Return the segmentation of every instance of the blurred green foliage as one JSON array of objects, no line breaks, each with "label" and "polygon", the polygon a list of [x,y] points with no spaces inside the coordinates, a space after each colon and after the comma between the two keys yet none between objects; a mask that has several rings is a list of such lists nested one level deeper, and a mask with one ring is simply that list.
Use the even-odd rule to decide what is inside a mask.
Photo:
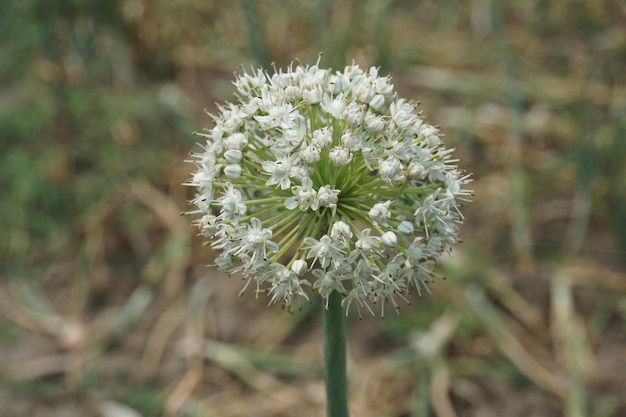
[{"label": "blurred green foliage", "polygon": [[0,8],[0,25],[3,31],[0,54],[11,59],[4,59],[0,65],[0,93],[3,98],[0,108],[0,185],[5,192],[0,204],[2,235],[0,242],[0,263],[9,267],[24,268],[51,261],[60,256],[76,256],[79,230],[88,215],[128,182],[140,178],[156,182],[167,175],[168,151],[188,147],[180,138],[192,130],[177,105],[177,89],[167,84],[172,76],[172,66],[165,63],[167,54],[144,58],[144,68],[137,68],[132,56],[133,26],[120,12],[121,2],[95,2],[59,0],[47,2],[3,2]]}]

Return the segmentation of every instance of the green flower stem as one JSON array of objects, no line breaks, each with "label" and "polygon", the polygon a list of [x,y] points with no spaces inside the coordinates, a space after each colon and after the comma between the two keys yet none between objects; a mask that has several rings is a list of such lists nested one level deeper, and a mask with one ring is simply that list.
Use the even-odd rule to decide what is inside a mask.
[{"label": "green flower stem", "polygon": [[344,320],[345,322],[344,312],[341,305],[342,295],[334,290],[330,295],[328,301],[328,305],[323,304],[323,324],[324,342],[325,376],[327,407],[327,417],[348,417],[347,386],[346,342]]}]

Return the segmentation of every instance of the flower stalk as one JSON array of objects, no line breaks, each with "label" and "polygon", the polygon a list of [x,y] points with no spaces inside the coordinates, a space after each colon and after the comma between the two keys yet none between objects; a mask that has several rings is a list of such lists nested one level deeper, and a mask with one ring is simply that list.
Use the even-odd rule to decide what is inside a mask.
[{"label": "flower stalk", "polygon": [[323,305],[323,337],[324,357],[325,367],[324,371],[327,403],[327,417],[348,417],[347,381],[346,341],[345,330],[345,317],[341,303],[343,297],[335,291],[330,294],[328,302],[328,306]]}]

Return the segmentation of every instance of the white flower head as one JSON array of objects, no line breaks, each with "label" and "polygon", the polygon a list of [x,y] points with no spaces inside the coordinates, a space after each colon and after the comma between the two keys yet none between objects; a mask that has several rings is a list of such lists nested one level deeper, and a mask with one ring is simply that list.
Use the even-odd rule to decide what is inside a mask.
[{"label": "white flower head", "polygon": [[373,67],[364,72],[356,63],[334,73],[319,67],[319,62],[314,65],[292,65],[271,75],[261,70],[245,71],[235,79],[236,102],[218,106],[218,113],[211,116],[215,126],[197,135],[205,141],[200,152],[194,154],[196,168],[186,184],[195,188],[196,194],[191,201],[200,217],[194,223],[217,253],[214,265],[230,274],[240,274],[257,294],[267,292],[271,303],[279,302],[289,310],[297,300],[308,301],[311,288],[327,301],[333,290],[343,294],[346,314],[352,307],[383,315],[385,304],[397,310],[411,289],[420,293],[436,274],[433,270],[438,257],[448,252],[458,240],[462,206],[471,200],[472,192],[465,187],[472,180],[457,167],[457,161],[443,145],[439,131],[424,121],[414,104],[397,96],[390,79]]}]

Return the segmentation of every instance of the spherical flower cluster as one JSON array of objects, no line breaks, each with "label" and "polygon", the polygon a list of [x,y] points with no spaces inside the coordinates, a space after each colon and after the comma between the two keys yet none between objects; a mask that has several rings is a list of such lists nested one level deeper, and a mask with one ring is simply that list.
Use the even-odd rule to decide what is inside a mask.
[{"label": "spherical flower cluster", "polygon": [[459,207],[471,197],[471,191],[463,188],[471,179],[456,167],[451,151],[445,148],[437,129],[424,122],[414,104],[398,97],[388,77],[381,77],[374,66],[367,71],[354,64],[334,73],[315,65],[293,65],[272,75],[260,69],[238,75],[235,82],[237,102],[220,106],[212,129],[196,134],[205,140],[202,152],[194,154],[196,169],[187,184],[198,189],[193,202],[202,217],[195,222],[217,252],[216,265],[223,271],[240,274],[245,281],[244,290],[252,284],[257,293],[268,292],[271,303],[280,302],[289,310],[297,300],[309,300],[308,286],[326,301],[334,290],[344,295],[343,304],[347,315],[351,308],[384,314],[386,303],[398,310],[398,299],[408,301],[405,295],[413,289],[420,293],[437,275],[432,269],[438,258],[458,241],[459,225],[463,218]]}]

